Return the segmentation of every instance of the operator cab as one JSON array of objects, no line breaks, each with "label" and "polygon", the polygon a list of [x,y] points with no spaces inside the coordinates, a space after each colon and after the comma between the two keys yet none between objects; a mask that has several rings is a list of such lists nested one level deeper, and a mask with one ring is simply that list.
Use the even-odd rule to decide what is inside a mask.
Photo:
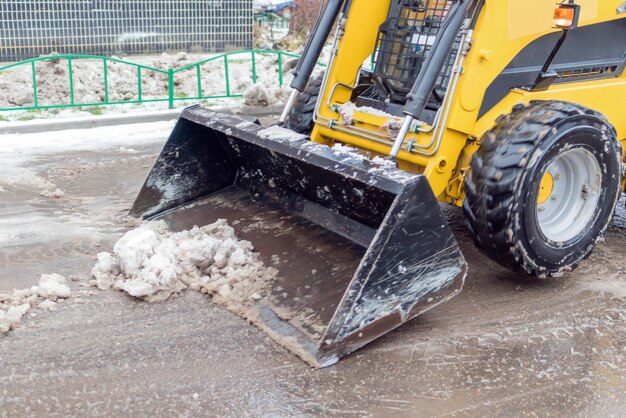
[{"label": "operator cab", "polygon": [[[388,17],[379,30],[378,40],[374,58],[374,72],[363,71],[353,99],[357,106],[368,106],[401,117],[409,93],[426,62],[445,20],[452,1],[434,0],[394,0],[391,4]],[[443,103],[453,66],[460,44],[460,36],[458,36],[451,53],[437,81],[422,117],[423,121],[431,124],[437,111]]]}]

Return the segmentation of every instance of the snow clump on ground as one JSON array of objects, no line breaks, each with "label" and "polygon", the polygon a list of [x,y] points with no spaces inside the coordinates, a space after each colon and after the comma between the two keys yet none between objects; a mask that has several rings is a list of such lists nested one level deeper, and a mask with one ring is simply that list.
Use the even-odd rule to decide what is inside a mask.
[{"label": "snow clump on ground", "polygon": [[71,292],[66,280],[63,276],[56,274],[43,274],[40,278],[39,284],[26,289],[15,290],[11,293],[6,293],[0,294],[0,335],[8,332],[18,326],[24,316],[25,316],[33,309],[56,310],[59,301],[70,297]]},{"label": "snow clump on ground", "polygon": [[214,301],[236,312],[242,313],[265,294],[277,272],[274,268],[264,266],[250,242],[238,239],[233,228],[223,219],[212,224],[180,232],[172,232],[163,221],[145,222],[137,228],[126,233],[114,246],[113,253],[104,252],[99,254],[97,262],[92,270],[92,285],[102,290],[113,289],[123,291],[136,298],[152,303],[163,301],[188,289],[212,295]]}]

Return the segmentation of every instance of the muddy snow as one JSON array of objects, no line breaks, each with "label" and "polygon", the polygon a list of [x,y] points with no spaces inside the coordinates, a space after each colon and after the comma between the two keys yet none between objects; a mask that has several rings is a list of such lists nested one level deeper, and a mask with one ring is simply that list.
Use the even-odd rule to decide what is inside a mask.
[{"label": "muddy snow", "polygon": [[[4,184],[7,186],[25,186],[39,190],[39,194],[44,197],[53,198],[58,198],[62,197],[66,194],[52,182],[46,179],[36,175],[26,169],[14,166],[6,165],[2,168],[0,168],[0,184]],[[0,193],[7,192],[4,188],[0,186]],[[0,161],[2,161],[3,157],[0,157]]]},{"label": "muddy snow", "polygon": [[[13,290],[37,285],[42,272],[56,272],[68,278],[80,275],[68,300],[43,301],[23,316],[18,330],[0,336],[0,408],[7,416],[182,415],[200,416],[211,410],[214,415],[322,416],[523,415],[535,410],[539,415],[601,417],[622,416],[626,406],[624,371],[626,367],[625,299],[613,294],[624,287],[626,260],[623,255],[626,219],[623,199],[607,238],[580,268],[562,279],[537,282],[516,275],[487,259],[474,245],[464,229],[462,213],[454,208],[444,209],[470,267],[470,279],[459,296],[356,353],[331,370],[310,370],[290,353],[276,346],[262,333],[209,301],[201,292],[183,291],[178,299],[159,304],[143,303],[114,290],[85,289],[91,296],[88,303],[78,303],[82,291],[76,286],[87,285],[99,251],[110,251],[127,230],[123,220],[171,128],[148,124],[122,127],[16,137],[3,136],[0,146],[0,170],[18,157],[31,172],[53,183],[67,195],[58,199],[46,198],[24,187],[0,185],[7,193],[0,193],[0,293],[13,294]],[[281,270],[290,257],[278,252]],[[20,316],[18,301],[10,316]],[[45,312],[49,304],[58,311]],[[3,302],[4,315],[10,306]]]},{"label": "muddy snow", "polygon": [[172,232],[163,221],[147,222],[125,234],[114,246],[113,253],[103,252],[97,255],[98,260],[92,271],[92,285],[102,290],[112,289],[123,291],[134,297],[151,303],[163,301],[187,289],[211,295],[215,301],[240,314],[264,295],[277,272],[274,268],[264,266],[250,242],[238,239],[233,228],[223,219],[212,224],[180,232]]},{"label": "muddy snow", "polygon": [[13,290],[13,292],[0,294],[0,335],[8,332],[18,326],[24,317],[28,315],[33,309],[48,310],[56,310],[59,302],[70,297],[70,289],[65,278],[57,274],[43,274],[40,279],[38,285],[25,289]]},{"label": "muddy snow", "polygon": [[[133,154],[138,152],[130,146],[137,146],[165,141],[174,126],[175,121],[164,121],[147,124],[123,125],[94,129],[70,130],[37,134],[13,134],[3,135],[0,144],[0,201],[4,193],[10,193],[17,190],[34,192],[45,198],[57,199],[65,197],[65,191],[48,178],[37,171],[42,168],[38,162],[55,153],[73,151],[116,149],[121,153]],[[5,226],[2,218],[0,218],[0,244],[6,238],[24,231],[12,231]]]}]

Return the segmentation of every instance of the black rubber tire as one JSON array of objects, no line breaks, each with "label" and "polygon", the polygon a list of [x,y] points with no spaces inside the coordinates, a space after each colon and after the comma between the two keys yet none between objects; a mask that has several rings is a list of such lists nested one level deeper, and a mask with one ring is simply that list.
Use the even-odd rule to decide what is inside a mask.
[{"label": "black rubber tire", "polygon": [[285,123],[285,128],[301,134],[308,135],[311,133],[314,124],[313,119],[316,105],[320,94],[321,87],[323,80],[324,74],[323,72],[310,79],[304,90],[298,94],[296,101]]},{"label": "black rubber tire", "polygon": [[[481,146],[472,159],[471,170],[465,182],[466,197],[463,206],[469,230],[477,246],[491,258],[506,267],[542,278],[560,276],[565,272],[573,270],[583,260],[588,258],[596,244],[601,241],[612,218],[620,195],[623,170],[621,145],[611,124],[599,113],[578,104],[555,101],[534,101],[527,105],[517,105],[510,114],[499,117],[496,126],[484,135]],[[577,147],[590,151],[599,163],[602,173],[602,185],[596,211],[586,227],[574,238],[565,242],[554,242],[545,237],[539,226],[536,209],[540,181],[551,162],[564,151]]]}]

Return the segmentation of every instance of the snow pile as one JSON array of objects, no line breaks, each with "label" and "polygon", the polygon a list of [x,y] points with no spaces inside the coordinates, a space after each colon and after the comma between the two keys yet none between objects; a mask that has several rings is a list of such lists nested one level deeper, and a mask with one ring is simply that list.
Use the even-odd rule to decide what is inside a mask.
[{"label": "snow pile", "polygon": [[38,295],[44,298],[55,301],[60,298],[65,299],[70,297],[70,289],[64,277],[57,274],[53,274],[49,275],[42,275],[36,290]]},{"label": "snow pile", "polygon": [[45,274],[41,276],[38,286],[33,286],[27,289],[15,290],[9,294],[0,294],[0,335],[5,333],[17,327],[25,315],[35,308],[50,310],[55,310],[58,305],[58,300],[70,298],[70,289],[64,277],[57,274],[53,274],[47,275]]},{"label": "snow pile", "polygon": [[151,303],[163,301],[184,290],[189,289],[212,295],[215,301],[237,312],[241,313],[264,295],[277,272],[274,268],[267,268],[258,258],[250,242],[238,240],[233,229],[222,219],[210,225],[176,233],[170,231],[164,221],[146,222],[137,228],[126,233],[115,245],[112,253],[100,253],[96,264],[92,270],[92,284],[102,290],[113,289],[123,291],[134,297]]},{"label": "snow pile", "polygon": [[[246,103],[256,106],[266,106],[285,100],[289,93],[288,87],[279,87],[278,60],[277,54],[256,54],[255,61],[258,86],[253,84],[251,54],[232,55],[229,64],[229,81],[231,94],[244,94]],[[70,104],[69,69],[67,59],[51,59],[35,63],[38,101],[40,105]],[[104,101],[107,93],[104,86],[103,62],[99,60],[73,60],[72,70],[76,103],[98,103]],[[0,107],[22,107],[34,105],[31,67],[23,65],[3,72],[0,78]],[[138,72],[137,67],[109,60],[107,70],[109,87],[108,95],[110,102],[132,101],[138,99]],[[206,96],[221,96],[226,94],[226,79],[223,59],[218,59],[201,65],[202,94]],[[132,58],[131,62],[162,70],[177,69],[206,59],[211,56],[182,53]],[[147,99],[168,97],[168,75],[143,68],[141,72],[142,86],[142,98]],[[192,68],[175,74],[174,79],[174,87],[177,97],[197,97],[198,89],[196,67]],[[291,74],[284,74],[284,86],[289,85]],[[284,68],[290,68],[287,61]]]},{"label": "snow pile", "polygon": [[280,103],[286,102],[289,98],[290,92],[289,88],[283,87],[267,87],[262,84],[253,84],[247,88],[243,94],[245,104],[249,106],[265,107]]},{"label": "snow pile", "polygon": [[[239,72],[235,74],[235,80],[238,84],[238,89],[243,91],[244,103],[249,106],[270,106],[275,104],[284,103],[288,100],[292,89],[289,86],[292,76],[290,73],[283,74],[283,85],[279,86],[278,57],[275,55],[256,55],[256,63],[257,83],[253,85],[251,74],[246,72],[248,67],[239,67]],[[283,71],[292,66],[287,65],[294,60],[285,62],[283,66]],[[231,84],[233,78],[231,73]]]}]

